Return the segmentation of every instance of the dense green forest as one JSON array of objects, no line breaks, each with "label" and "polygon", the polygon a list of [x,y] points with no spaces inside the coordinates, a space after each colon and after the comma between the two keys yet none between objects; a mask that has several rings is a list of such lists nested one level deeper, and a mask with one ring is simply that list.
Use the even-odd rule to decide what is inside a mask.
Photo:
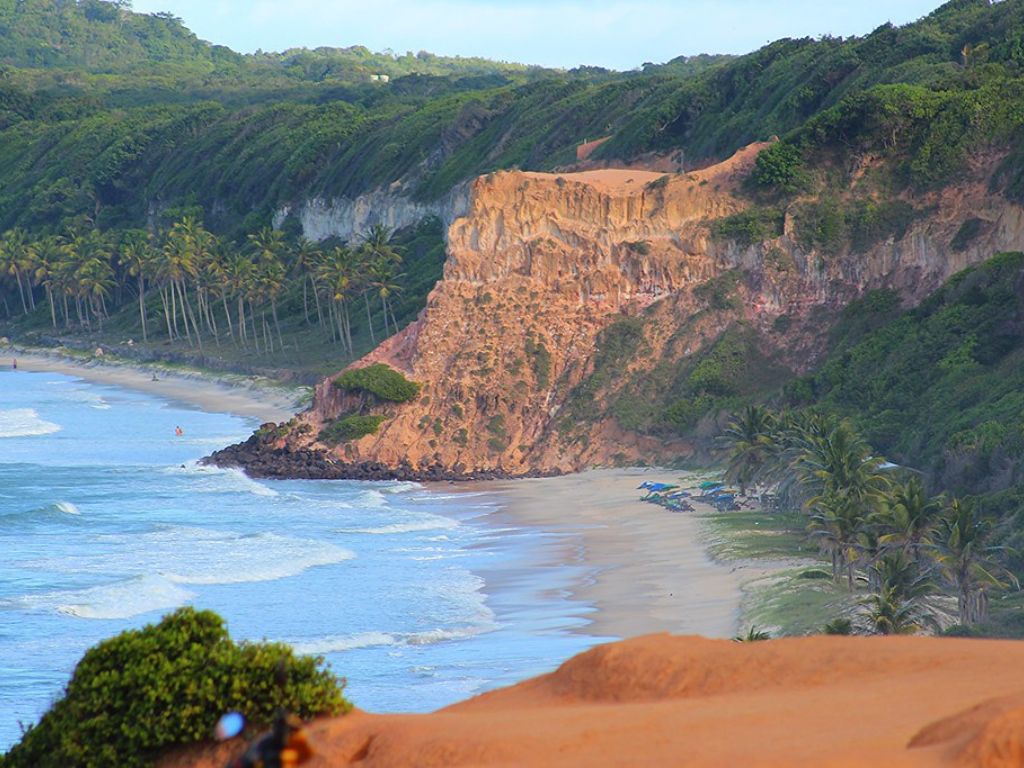
[{"label": "dense green forest", "polygon": [[[33,0],[6,4],[0,14],[0,60],[7,63],[0,81],[0,226],[58,231],[74,217],[86,217],[102,228],[146,226],[152,217],[185,205],[201,207],[206,225],[238,237],[267,224],[275,208],[314,195],[351,196],[400,179],[417,198],[438,198],[463,179],[501,167],[545,169],[572,161],[576,143],[609,134],[597,157],[625,159],[650,151],[683,150],[690,165],[722,157],[751,141],[779,134],[788,138],[758,180],[766,187],[798,187],[803,164],[814,150],[851,146],[910,152],[906,180],[932,184],[953,173],[978,130],[986,141],[1013,141],[1019,117],[1024,3],[956,0],[905,28],[884,25],[864,38],[781,40],[744,57],[692,57],[621,74],[588,67],[564,72],[464,59],[371,54],[363,49],[302,51],[244,56],[199,41],[173,18],[138,14],[104,1]],[[390,74],[391,82],[369,81],[372,73]],[[1009,171],[1007,187],[1022,183]]]}]

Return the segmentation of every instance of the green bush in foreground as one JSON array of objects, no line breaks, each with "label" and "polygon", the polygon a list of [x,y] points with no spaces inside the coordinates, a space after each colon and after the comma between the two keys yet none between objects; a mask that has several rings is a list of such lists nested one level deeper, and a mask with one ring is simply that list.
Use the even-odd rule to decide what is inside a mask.
[{"label": "green bush in foreground", "polygon": [[[283,706],[302,717],[346,712],[351,706],[342,695],[343,683],[324,667],[320,657],[297,657],[286,644],[232,642],[219,615],[185,606],[164,618],[157,624],[126,631],[91,648],[79,662],[63,696],[0,762],[1,768],[134,768],[149,765],[158,753],[170,746],[195,742],[210,738],[218,718],[227,711],[240,711],[253,726],[263,727],[271,721],[276,707]],[[282,662],[289,678],[283,689],[276,683],[276,672]]]},{"label": "green bush in foreground", "polygon": [[408,380],[399,372],[382,363],[378,363],[363,368],[353,369],[344,372],[333,381],[334,386],[345,391],[370,393],[381,400],[393,402],[409,402],[417,396],[421,388],[419,384]]},{"label": "green bush in foreground", "polygon": [[352,414],[336,420],[322,430],[317,438],[322,442],[333,445],[340,443],[358,439],[368,435],[376,433],[382,423],[388,419],[384,415],[366,415]]}]

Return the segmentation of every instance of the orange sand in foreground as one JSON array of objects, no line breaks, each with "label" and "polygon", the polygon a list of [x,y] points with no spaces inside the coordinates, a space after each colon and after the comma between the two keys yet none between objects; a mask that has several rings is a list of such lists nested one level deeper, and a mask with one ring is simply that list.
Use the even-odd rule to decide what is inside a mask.
[{"label": "orange sand in foreground", "polygon": [[[752,643],[663,635],[653,635],[597,647],[566,662],[556,672],[426,715],[375,715],[358,712],[343,718],[319,720],[309,727],[310,741],[320,755],[307,765],[395,768],[467,766],[975,766],[1006,768],[1024,765],[1024,643],[930,638],[798,638]],[[168,757],[161,768],[188,766],[220,768],[238,744]]]}]

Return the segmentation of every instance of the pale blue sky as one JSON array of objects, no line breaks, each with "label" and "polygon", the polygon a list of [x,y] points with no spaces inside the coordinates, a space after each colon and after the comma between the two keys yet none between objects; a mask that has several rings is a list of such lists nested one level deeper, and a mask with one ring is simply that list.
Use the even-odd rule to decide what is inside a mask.
[{"label": "pale blue sky", "polygon": [[134,8],[141,12],[168,11],[180,17],[202,38],[244,52],[302,47],[364,45],[374,50],[414,51],[427,50],[438,54],[476,56],[568,68],[582,63],[627,70],[648,61],[659,63],[683,54],[748,52],[780,37],[865,34],[888,20],[899,25],[922,17],[942,4],[940,0],[860,0],[835,2],[814,0],[360,0],[134,0]]}]

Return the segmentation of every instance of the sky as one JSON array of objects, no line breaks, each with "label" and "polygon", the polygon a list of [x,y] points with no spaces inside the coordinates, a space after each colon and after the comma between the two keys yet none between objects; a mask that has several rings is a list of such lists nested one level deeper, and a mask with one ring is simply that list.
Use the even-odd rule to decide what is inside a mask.
[{"label": "sky", "polygon": [[899,25],[922,17],[942,4],[942,0],[635,0],[347,0],[134,0],[133,7],[138,12],[168,11],[181,18],[201,38],[242,52],[277,51],[298,47],[363,45],[375,51],[428,51],[442,55],[463,55],[565,68],[585,64],[628,71],[646,62],[661,63],[677,56],[704,53],[746,53],[781,37],[862,35],[888,21]]}]

